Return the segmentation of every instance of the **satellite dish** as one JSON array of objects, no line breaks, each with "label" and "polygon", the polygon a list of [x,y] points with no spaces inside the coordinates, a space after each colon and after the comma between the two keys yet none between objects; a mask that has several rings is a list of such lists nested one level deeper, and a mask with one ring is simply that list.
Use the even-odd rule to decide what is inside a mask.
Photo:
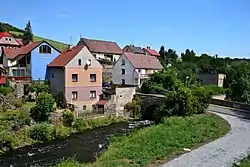
[{"label": "satellite dish", "polygon": [[91,65],[91,60],[89,58],[86,62],[87,67],[88,66]]}]

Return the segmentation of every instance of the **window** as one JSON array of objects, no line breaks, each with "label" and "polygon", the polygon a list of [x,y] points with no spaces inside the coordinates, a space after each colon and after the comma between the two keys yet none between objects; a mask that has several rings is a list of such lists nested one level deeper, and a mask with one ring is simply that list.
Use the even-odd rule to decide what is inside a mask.
[{"label": "window", "polygon": [[12,70],[13,76],[25,76],[25,69],[14,69]]},{"label": "window", "polygon": [[96,91],[90,91],[90,98],[96,98]]},{"label": "window", "polygon": [[94,54],[93,55],[96,59],[96,54]]},{"label": "window", "polygon": [[78,59],[78,65],[81,66],[81,59]]},{"label": "window", "polygon": [[125,85],[125,79],[122,79],[122,85]]},{"label": "window", "polygon": [[125,69],[122,69],[122,73],[124,76],[125,72]]},{"label": "window", "polygon": [[95,110],[96,109],[96,105],[92,105],[92,109]]},{"label": "window", "polygon": [[86,106],[83,106],[83,110],[86,110]]},{"label": "window", "polygon": [[96,74],[90,74],[90,82],[96,82]]},{"label": "window", "polygon": [[125,65],[125,59],[122,59],[122,65]]},{"label": "window", "polygon": [[78,92],[76,91],[72,91],[72,99],[78,99]]},{"label": "window", "polygon": [[8,38],[5,38],[6,41],[8,41]]},{"label": "window", "polygon": [[11,41],[11,38],[9,38],[9,41]]},{"label": "window", "polygon": [[51,78],[54,78],[54,73],[51,73]]},{"label": "window", "polygon": [[51,47],[50,47],[47,45],[41,45],[39,48],[39,53],[47,53],[51,54],[52,52]]},{"label": "window", "polygon": [[141,73],[141,69],[138,69],[138,73]]},{"label": "window", "polygon": [[72,74],[72,82],[78,82],[78,74]]}]

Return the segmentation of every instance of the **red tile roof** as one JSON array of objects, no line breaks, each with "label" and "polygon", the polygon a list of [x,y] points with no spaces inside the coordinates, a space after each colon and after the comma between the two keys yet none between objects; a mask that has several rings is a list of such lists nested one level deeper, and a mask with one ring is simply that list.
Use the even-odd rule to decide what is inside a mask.
[{"label": "red tile roof", "polygon": [[97,40],[91,39],[81,38],[77,45],[83,45],[87,46],[90,51],[93,52],[98,53],[115,54],[121,55],[122,54],[122,50],[121,49],[117,44],[116,42],[109,41]]},{"label": "red tile roof", "polygon": [[14,37],[12,35],[7,32],[0,32],[0,39],[3,37]]},{"label": "red tile roof", "polygon": [[101,105],[102,106],[106,104],[107,102],[108,104],[108,100],[100,100],[95,104],[97,105]]},{"label": "red tile roof", "polygon": [[22,47],[24,45],[22,41],[23,40],[19,38],[15,38],[15,39]]},{"label": "red tile roof", "polygon": [[124,53],[125,55],[134,67],[134,68],[141,69],[161,69],[163,68],[159,61],[156,57],[152,56],[148,56],[140,54],[135,54],[126,52]]},{"label": "red tile roof", "polygon": [[67,65],[70,61],[71,60],[81,51],[84,46],[80,45],[78,46],[76,46],[71,49],[67,49],[57,56],[48,66],[51,67],[63,67]]},{"label": "red tile roof", "polygon": [[142,49],[146,51],[152,56],[160,56],[160,55],[156,50],[148,48],[147,48]]},{"label": "red tile roof", "polygon": [[4,47],[3,50],[5,54],[8,59],[12,59],[16,58],[20,55],[24,55],[29,53],[30,52],[42,43],[45,41],[40,41],[38,42],[33,42],[29,44],[17,49],[13,48],[8,48]]}]

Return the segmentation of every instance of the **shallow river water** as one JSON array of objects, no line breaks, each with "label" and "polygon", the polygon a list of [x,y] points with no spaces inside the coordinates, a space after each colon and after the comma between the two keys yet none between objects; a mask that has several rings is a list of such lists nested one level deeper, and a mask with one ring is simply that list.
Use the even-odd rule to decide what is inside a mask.
[{"label": "shallow river water", "polygon": [[38,167],[49,166],[53,166],[59,162],[63,159],[73,158],[81,162],[89,162],[94,161],[96,156],[101,150],[107,146],[109,141],[108,138],[112,135],[116,135],[129,133],[132,129],[136,129],[142,127],[147,126],[151,123],[147,121],[139,121],[141,122],[120,123],[96,129],[89,131],[74,134],[66,139],[60,140],[56,140],[46,143],[23,147],[0,156],[0,167],[33,167],[40,166]]}]

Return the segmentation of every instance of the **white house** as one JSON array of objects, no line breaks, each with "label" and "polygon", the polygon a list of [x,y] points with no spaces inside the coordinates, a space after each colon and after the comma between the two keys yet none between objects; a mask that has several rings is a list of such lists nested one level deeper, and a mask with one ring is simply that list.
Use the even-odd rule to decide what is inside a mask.
[{"label": "white house", "polygon": [[125,52],[122,55],[115,64],[113,68],[112,77],[113,84],[118,85],[137,86],[141,86],[145,80],[149,79],[152,74],[163,68],[159,61],[156,57],[152,56],[148,56],[140,54],[137,54]]}]

